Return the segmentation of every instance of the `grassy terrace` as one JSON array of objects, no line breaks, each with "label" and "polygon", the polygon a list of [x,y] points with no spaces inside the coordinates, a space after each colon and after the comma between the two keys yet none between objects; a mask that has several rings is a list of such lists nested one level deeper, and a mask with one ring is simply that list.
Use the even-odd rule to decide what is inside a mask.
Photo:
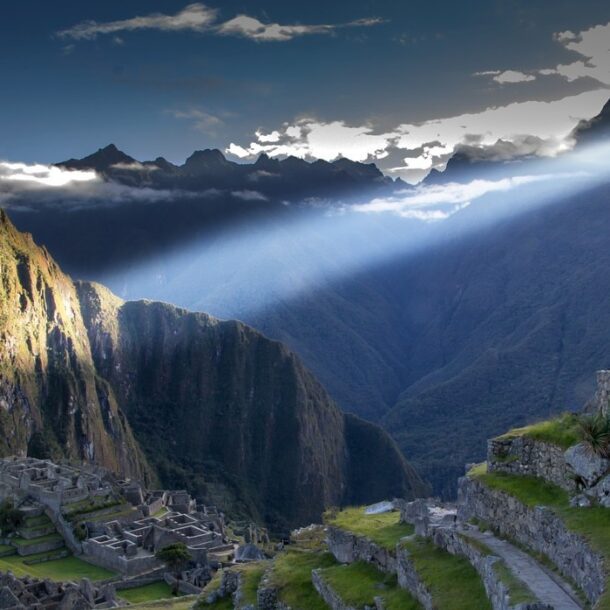
[{"label": "grassy terrace", "polygon": [[491,610],[491,604],[487,598],[483,584],[477,572],[465,558],[453,555],[436,547],[431,541],[418,537],[404,542],[404,547],[410,552],[410,557],[421,580],[430,592],[437,608],[445,610]]},{"label": "grassy terrace", "polygon": [[17,537],[11,539],[13,544],[19,547],[25,547],[48,542],[55,542],[64,541],[61,535],[57,533],[53,533],[46,535],[30,539],[28,539]]},{"label": "grassy terrace", "polygon": [[553,444],[563,449],[567,449],[580,441],[579,428],[579,419],[577,415],[572,413],[565,413],[553,419],[540,422],[524,427],[511,430],[498,438],[501,439],[510,439],[522,436],[526,436],[542,442]]},{"label": "grassy terrace", "polygon": [[256,562],[249,564],[244,564],[240,569],[242,576],[242,597],[243,605],[251,605],[256,606],[257,598],[257,590],[263,575],[268,566],[268,562]]},{"label": "grassy terrace", "polygon": [[419,602],[410,595],[407,591],[402,589],[398,586],[396,576],[385,575],[370,564],[363,562],[357,562],[349,565],[337,565],[320,571],[322,577],[342,599],[345,604],[355,608],[374,607],[374,597],[383,597],[384,607],[388,610],[418,610],[422,608]]},{"label": "grassy terrace", "polygon": [[280,600],[295,610],[328,610],[327,606],[320,597],[314,587],[311,580],[312,569],[327,568],[337,564],[329,552],[318,552],[291,550],[282,553],[276,557],[270,579],[272,585],[278,587],[278,595]]},{"label": "grassy terrace", "polygon": [[[190,610],[194,605],[197,599],[197,595],[191,595],[182,597],[141,603],[129,606],[129,608],[137,608],[137,610],[160,610],[164,609],[171,610]],[[215,608],[215,610],[225,610],[215,606],[206,606],[206,608]],[[232,605],[227,607],[231,609]]]},{"label": "grassy terrace", "polygon": [[364,536],[386,549],[393,550],[400,539],[413,534],[414,530],[412,525],[399,523],[400,514],[396,511],[374,515],[367,515],[362,507],[345,508],[340,511],[328,511],[325,515],[325,523],[350,532],[354,534]]},{"label": "grassy terrace", "polygon": [[44,559],[49,554],[43,553],[24,557],[14,555],[6,557],[0,557],[0,571],[12,571],[17,577],[29,576],[56,581],[67,581],[76,580],[86,577],[94,581],[102,580],[116,576],[112,572],[85,562],[73,556],[31,564],[25,563],[38,559]]},{"label": "grassy terrace", "polygon": [[[569,494],[560,488],[535,477],[518,476],[499,473],[487,473],[486,464],[475,466],[469,473],[469,476],[477,479],[490,488],[504,492],[515,497],[527,506],[532,507],[542,505],[552,509],[563,521],[567,529],[584,537],[592,548],[605,557],[607,566],[610,566],[610,509],[596,506],[588,508],[577,508],[569,506]],[[610,577],[607,582],[606,591],[596,607],[601,610],[610,610]]]},{"label": "grassy terrace", "polygon": [[130,589],[121,590],[117,592],[117,596],[128,602],[133,604],[167,599],[172,597],[172,587],[164,581],[157,582]]}]

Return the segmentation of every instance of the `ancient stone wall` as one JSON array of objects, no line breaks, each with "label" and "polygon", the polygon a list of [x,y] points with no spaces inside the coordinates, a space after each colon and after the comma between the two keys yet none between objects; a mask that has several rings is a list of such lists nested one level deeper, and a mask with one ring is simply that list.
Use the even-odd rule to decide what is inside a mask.
[{"label": "ancient stone wall", "polygon": [[568,530],[561,519],[550,509],[542,506],[528,507],[512,496],[504,492],[487,488],[482,482],[470,477],[462,477],[459,482],[458,491],[459,515],[461,520],[466,521],[475,518],[485,522],[500,534],[548,557],[557,567],[564,576],[572,580],[585,594],[588,600],[594,605],[603,592],[606,578],[603,557],[592,550],[584,538]]},{"label": "ancient stone wall", "polygon": [[551,444],[542,442],[525,436],[519,436],[512,438],[498,438],[489,440],[487,454],[488,467],[490,472],[502,472],[521,476],[528,475],[541,478],[570,492],[576,491],[576,482],[571,470],[566,463],[563,449]]},{"label": "ancient stone wall", "polygon": [[327,543],[330,551],[340,563],[351,563],[361,560],[372,564],[384,573],[396,573],[396,559],[394,550],[388,550],[383,548],[365,537],[357,536],[353,534],[334,527],[327,528]]}]

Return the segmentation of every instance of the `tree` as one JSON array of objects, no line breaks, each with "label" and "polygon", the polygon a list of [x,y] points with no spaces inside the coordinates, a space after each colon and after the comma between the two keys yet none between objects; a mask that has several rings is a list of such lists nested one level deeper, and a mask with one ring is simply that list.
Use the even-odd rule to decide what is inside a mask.
[{"label": "tree", "polygon": [[6,499],[0,506],[0,529],[4,535],[15,532],[24,522],[24,517],[21,511],[14,507],[12,500]]},{"label": "tree", "polygon": [[173,594],[178,595],[178,581],[183,567],[188,564],[191,558],[190,554],[185,544],[181,542],[177,542],[166,546],[157,551],[155,555],[157,559],[161,561],[165,564],[175,577],[175,581]]}]

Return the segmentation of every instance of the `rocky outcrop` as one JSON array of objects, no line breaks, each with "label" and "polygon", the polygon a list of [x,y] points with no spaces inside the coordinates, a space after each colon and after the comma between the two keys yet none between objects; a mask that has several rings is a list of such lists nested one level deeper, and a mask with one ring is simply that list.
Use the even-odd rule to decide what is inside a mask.
[{"label": "rocky outcrop", "polygon": [[593,451],[584,443],[579,443],[569,448],[565,453],[565,461],[567,465],[582,484],[588,488],[596,484],[608,470],[610,465],[610,461],[598,455]]},{"label": "rocky outcrop", "polygon": [[[122,301],[100,285],[83,282],[75,283],[61,271],[46,251],[15,229],[1,211],[0,230],[0,455],[25,453],[39,457],[68,458],[103,465],[114,472],[147,482],[157,478],[167,487],[185,488],[209,503],[227,507],[233,514],[265,523],[278,532],[320,519],[324,508],[355,498],[368,503],[393,495],[413,497],[426,489],[385,432],[343,414],[318,382],[290,350],[238,321],[221,321],[202,313],[191,313],[164,303]],[[379,461],[385,475],[363,465],[368,455]]]},{"label": "rocky outcrop", "polygon": [[460,478],[458,492],[459,516],[462,521],[467,521],[473,518],[479,519],[490,526],[502,536],[515,541],[537,552],[541,553],[553,562],[564,576],[573,581],[584,593],[591,603],[595,604],[603,592],[606,579],[604,561],[601,555],[593,551],[584,538],[568,530],[561,519],[550,509],[542,506],[528,507],[514,497],[504,492],[488,488],[484,483],[473,477]]},{"label": "rocky outcrop", "polygon": [[327,530],[327,542],[329,550],[340,563],[352,563],[356,561],[364,561],[370,563],[383,572],[392,574],[396,572],[396,559],[395,550],[391,550],[385,549],[363,536],[358,536],[344,530],[330,526]]},{"label": "rocky outcrop", "polygon": [[69,458],[76,461],[100,464],[113,471],[148,481],[154,477],[134,438],[131,430],[113,392],[97,374],[81,311],[79,295],[71,279],[64,275],[45,249],[37,247],[30,236],[17,231],[0,209],[0,455],[31,455],[35,457]]},{"label": "rocky outcrop", "polygon": [[576,481],[567,468],[566,457],[562,449],[554,445],[525,436],[518,436],[514,437],[506,436],[488,440],[487,461],[490,472],[502,472],[517,475],[527,475],[541,478],[566,490],[571,492],[576,489]]}]

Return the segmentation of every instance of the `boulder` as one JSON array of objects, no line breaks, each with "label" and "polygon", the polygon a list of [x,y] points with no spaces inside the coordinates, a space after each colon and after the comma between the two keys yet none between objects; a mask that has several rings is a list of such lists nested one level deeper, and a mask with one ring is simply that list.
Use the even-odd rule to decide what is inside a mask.
[{"label": "boulder", "polygon": [[576,476],[580,478],[587,487],[592,487],[607,472],[610,465],[610,460],[601,457],[595,453],[584,443],[580,443],[570,448],[564,454],[567,465],[571,468]]},{"label": "boulder", "polygon": [[601,479],[593,489],[596,498],[600,504],[605,507],[610,507],[610,475],[606,475],[605,477]]},{"label": "boulder", "polygon": [[586,508],[591,506],[591,501],[584,493],[579,495],[575,496],[570,500],[570,506],[580,508]]},{"label": "boulder", "polygon": [[236,561],[240,562],[259,561],[265,559],[263,552],[254,544],[247,544],[243,545],[240,545],[237,549],[235,556]]}]

